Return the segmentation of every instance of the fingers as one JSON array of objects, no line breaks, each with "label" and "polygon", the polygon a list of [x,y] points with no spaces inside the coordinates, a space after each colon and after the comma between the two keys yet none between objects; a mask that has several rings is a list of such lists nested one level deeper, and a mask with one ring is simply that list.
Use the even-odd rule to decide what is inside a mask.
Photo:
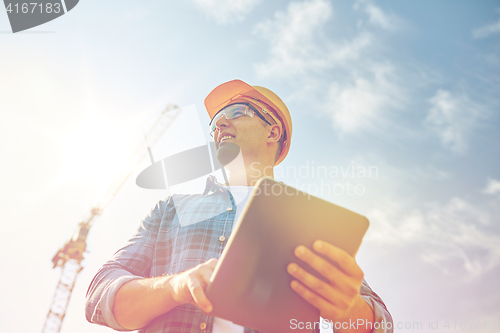
[{"label": "fingers", "polygon": [[217,264],[218,260],[219,259],[213,258],[210,259],[206,262],[200,265],[204,265],[212,269],[212,271],[214,270]]},{"label": "fingers", "polygon": [[212,306],[205,293],[205,289],[217,263],[217,259],[214,258],[178,275],[173,281],[173,288],[175,295],[173,295],[174,299],[175,299],[182,304],[189,303],[194,305],[206,312],[212,312]]},{"label": "fingers", "polygon": [[211,312],[212,310],[212,306],[205,294],[204,287],[201,285],[200,280],[196,279],[192,279],[188,281],[188,287],[192,297],[196,306],[200,307],[203,311],[207,312]]},{"label": "fingers", "polygon": [[293,290],[294,290],[302,297],[317,308],[323,308],[328,306],[328,302],[324,299],[320,297],[312,292],[302,284],[295,280],[293,280],[290,284]]},{"label": "fingers", "polygon": [[337,264],[344,272],[353,276],[359,276],[364,274],[357,264],[354,258],[342,249],[335,246],[327,242],[317,240],[313,245],[314,250],[321,254],[325,256]]},{"label": "fingers", "polygon": [[287,272],[296,279],[292,281],[290,285],[292,289],[308,302],[320,310],[321,315],[325,318],[336,319],[345,317],[351,310],[359,294],[359,290],[363,280],[363,273],[353,258],[343,250],[323,241],[316,241],[313,245],[314,251],[308,249],[304,246],[298,246],[294,251],[296,256],[304,263],[308,265],[326,279],[326,281],[308,272],[296,263],[290,263],[287,267]]},{"label": "fingers", "polygon": [[201,286],[202,284],[203,289],[205,289],[209,282],[218,261],[216,258],[212,258],[206,262],[194,268],[195,270],[196,268],[196,274],[198,274],[200,278]]},{"label": "fingers", "polygon": [[339,276],[346,275],[358,279],[363,278],[363,273],[357,264],[354,258],[341,249],[323,241],[316,241],[313,245],[314,250],[328,258],[338,266],[333,265],[310,250],[303,246],[298,246],[295,250],[295,255],[300,259],[305,262],[330,281],[333,282],[337,280]]},{"label": "fingers", "polygon": [[[331,299],[335,302],[338,298],[339,294],[334,288],[322,280],[310,274],[303,269],[295,263],[290,263],[287,267],[287,271],[295,278],[300,281],[311,290],[320,295],[326,299]],[[292,288],[295,290],[298,285],[298,281],[292,281]],[[312,293],[299,293],[303,297],[312,295]],[[305,289],[302,285],[297,291],[302,291]],[[307,297],[308,300],[311,297]],[[313,302],[317,304],[317,301]]]},{"label": "fingers", "polygon": [[326,300],[310,290],[299,282],[294,279],[290,284],[291,288],[304,299],[309,303],[315,307],[320,310],[320,315],[324,318],[338,318],[341,313],[350,306],[345,302],[337,304],[332,304],[330,300]]},{"label": "fingers", "polygon": [[212,312],[212,306],[205,293],[205,289],[208,283],[217,263],[217,259],[213,258],[206,262],[197,266],[191,270],[190,275],[191,278],[188,281],[188,287],[196,306],[200,307],[203,311],[208,312]]}]

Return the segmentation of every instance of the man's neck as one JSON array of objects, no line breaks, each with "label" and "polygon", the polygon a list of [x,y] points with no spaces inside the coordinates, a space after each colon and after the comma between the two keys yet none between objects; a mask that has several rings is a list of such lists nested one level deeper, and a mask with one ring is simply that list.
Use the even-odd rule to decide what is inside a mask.
[{"label": "man's neck", "polygon": [[274,179],[273,165],[269,163],[264,163],[256,161],[249,162],[245,163],[242,158],[236,158],[234,161],[227,165],[225,169],[227,173],[228,182],[230,186],[254,186],[259,179],[263,177],[266,177]]}]

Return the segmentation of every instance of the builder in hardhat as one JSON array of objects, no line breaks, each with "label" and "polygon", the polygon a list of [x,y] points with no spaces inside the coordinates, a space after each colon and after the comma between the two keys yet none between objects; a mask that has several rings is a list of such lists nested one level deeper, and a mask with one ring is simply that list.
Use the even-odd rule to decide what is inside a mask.
[{"label": "builder in hardhat", "polygon": [[[231,232],[232,222],[236,220],[246,199],[227,208],[227,201],[220,199],[228,190],[236,199],[238,188],[254,185],[261,177],[273,177],[273,167],[283,161],[291,147],[292,121],[287,107],[277,95],[268,89],[250,85],[240,80],[233,80],[220,85],[211,91],[204,101],[211,120],[210,131],[219,152],[218,158],[228,171],[227,186],[214,182],[210,177],[205,192],[200,196],[184,196],[177,200],[173,196],[159,203],[142,223],[137,233],[115,257],[102,267],[89,288],[87,296],[87,319],[120,330],[144,328],[144,332],[212,332],[216,333],[255,332],[222,319],[209,316],[213,308],[204,291]],[[290,263],[286,269],[294,278],[290,287],[307,301],[319,309],[322,317],[340,325],[335,331],[369,332],[375,321],[392,321],[381,299],[368,286],[363,278],[363,273],[351,256],[333,245],[317,240],[311,250],[302,245],[296,248],[297,263]],[[184,223],[178,220],[177,212],[187,208],[194,217],[207,211],[224,212],[215,214],[205,223]],[[305,271],[302,267],[307,265],[316,270],[330,282],[326,283]],[[320,255],[329,258],[335,265],[324,260]],[[351,323],[360,323],[361,319],[364,324],[353,327]],[[220,230],[220,225],[225,225],[224,230]]]},{"label": "builder in hardhat", "polygon": [[[220,152],[226,142],[238,145],[243,156],[245,171],[241,172],[243,168],[228,168],[230,185],[253,185],[262,176],[274,178],[272,167],[282,162],[287,155],[290,148],[292,133],[292,120],[288,108],[276,94],[267,88],[249,85],[241,80],[234,80],[217,86],[205,99],[205,106],[211,119],[210,132]],[[287,267],[289,272],[295,279],[291,284],[292,289],[313,305],[319,309],[322,317],[335,322],[356,322],[361,318],[364,324],[375,321],[373,308],[361,296],[360,289],[369,294],[371,290],[363,280],[363,273],[353,258],[342,250],[325,242],[318,241],[314,245],[314,252],[302,245],[296,248],[299,265],[292,263]],[[305,263],[314,268],[332,282],[328,284],[303,270],[300,266]],[[317,253],[322,254],[338,264],[338,268],[322,259]],[[209,307],[209,301],[204,298],[198,305]],[[377,312],[387,311],[382,302]],[[360,326],[356,328],[356,332],[369,331]],[[380,300],[376,295],[376,302]]]}]

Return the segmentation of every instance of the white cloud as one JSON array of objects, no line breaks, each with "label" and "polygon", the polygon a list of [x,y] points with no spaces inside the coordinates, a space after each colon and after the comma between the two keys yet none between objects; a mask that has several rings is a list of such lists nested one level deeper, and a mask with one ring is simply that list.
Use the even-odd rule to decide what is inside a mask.
[{"label": "white cloud", "polygon": [[388,114],[389,110],[397,104],[398,94],[401,91],[395,87],[390,78],[394,69],[390,65],[378,64],[374,64],[370,67],[372,72],[371,79],[368,75],[362,76],[357,76],[354,74],[353,84],[346,84],[332,83],[329,90],[325,108],[330,114],[333,120],[333,126],[342,132],[351,132],[361,129],[374,129],[384,123],[383,117]]},{"label": "white cloud", "polygon": [[409,211],[395,201],[387,200],[381,203],[378,208],[371,211],[367,216],[371,221],[371,229],[366,238],[369,241],[373,241],[400,246],[419,245],[422,249],[420,255],[422,260],[434,264],[446,272],[454,275],[458,269],[464,274],[464,278],[471,279],[478,277],[500,264],[500,237],[487,228],[499,222],[498,216],[494,211],[488,210],[487,205],[476,205],[454,196],[445,204],[431,203],[422,208]]},{"label": "white cloud", "polygon": [[370,33],[366,32],[361,32],[354,38],[350,41],[344,42],[340,44],[336,45],[332,45],[329,54],[329,59],[325,63],[337,64],[345,62],[349,60],[355,60],[359,58],[363,51],[373,43],[373,37]]},{"label": "white cloud", "polygon": [[487,25],[477,29],[473,30],[472,34],[474,38],[483,38],[487,37],[491,35],[500,33],[500,17],[497,22]]},{"label": "white cloud", "polygon": [[232,23],[244,20],[246,15],[253,10],[253,8],[262,0],[193,0],[195,4],[210,16],[214,18],[218,24],[225,24]]},{"label": "white cloud", "polygon": [[467,149],[467,140],[469,136],[478,124],[479,120],[486,116],[483,112],[482,107],[468,98],[465,94],[453,94],[445,90],[439,89],[433,97],[429,101],[431,105],[427,116],[424,121],[425,125],[439,136],[444,147],[446,147],[458,153],[464,153]]},{"label": "white cloud", "polygon": [[397,20],[393,17],[391,17],[385,13],[378,7],[373,4],[369,1],[360,0],[355,3],[354,8],[358,10],[363,10],[368,16],[369,23],[375,26],[377,26],[387,30],[395,29],[394,28],[396,25],[395,21]]},{"label": "white cloud", "polygon": [[326,24],[333,16],[333,9],[329,1],[323,0],[310,0],[310,1],[290,3],[286,12],[277,12],[274,19],[258,23],[253,33],[260,35],[269,42],[271,46],[270,52],[271,58],[266,62],[255,65],[258,76],[263,77],[283,77],[288,78],[297,75],[311,75],[347,65],[351,61],[359,60],[366,49],[373,45],[374,36],[369,31],[361,31],[350,40],[334,41],[324,36],[322,32]]},{"label": "white cloud", "polygon": [[257,74],[262,77],[275,75],[280,76],[287,76],[295,74],[302,74],[308,69],[321,67],[324,62],[323,53],[323,47],[318,47],[314,37],[326,21],[331,17],[333,10],[329,2],[324,0],[313,0],[302,2],[293,2],[289,4],[286,12],[276,12],[274,20],[269,20],[259,23],[254,30],[255,34],[261,35],[271,43],[271,59],[266,63],[256,65]]},{"label": "white cloud", "polygon": [[[259,23],[254,30],[271,44],[269,60],[255,65],[257,75],[264,78],[272,78],[291,79],[300,76],[300,81],[306,83],[293,95],[295,99],[306,98],[310,100],[311,93],[322,98],[316,101],[318,107],[332,117],[334,127],[341,133],[355,131],[361,129],[376,129],[389,120],[385,118],[395,106],[399,106],[404,94],[396,82],[398,78],[395,67],[391,63],[372,60],[380,47],[378,39],[370,29],[359,27],[352,37],[335,40],[331,31],[326,32],[328,28],[327,24],[333,17],[333,8],[330,2],[323,0],[311,0],[290,3],[286,11],[276,13],[274,19]],[[395,26],[395,18],[390,17],[369,1],[358,1],[355,6],[363,17],[367,16],[370,24],[389,29]]]},{"label": "white cloud", "polygon": [[483,193],[490,194],[494,194],[500,192],[500,181],[493,179],[488,179],[488,183],[486,187],[483,191]]}]

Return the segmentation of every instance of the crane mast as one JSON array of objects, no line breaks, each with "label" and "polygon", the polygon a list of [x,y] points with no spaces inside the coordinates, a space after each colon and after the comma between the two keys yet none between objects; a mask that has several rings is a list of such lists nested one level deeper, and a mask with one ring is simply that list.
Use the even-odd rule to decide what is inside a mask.
[{"label": "crane mast", "polygon": [[[99,201],[90,211],[87,218],[78,224],[74,233],[61,249],[58,250],[52,260],[53,264],[53,268],[61,267],[61,274],[41,333],[59,333],[68,307],[72,292],[76,282],[77,277],[83,268],[83,264],[84,254],[86,250],[87,237],[91,227],[96,218],[102,213],[129,178],[146,154],[142,144],[139,144],[131,156],[128,165],[121,170]],[[165,109],[159,116],[148,131],[146,135],[148,139],[148,144],[152,146],[156,143],[179,114],[180,110],[177,106],[170,104]],[[150,147],[147,148],[150,154]]]}]

